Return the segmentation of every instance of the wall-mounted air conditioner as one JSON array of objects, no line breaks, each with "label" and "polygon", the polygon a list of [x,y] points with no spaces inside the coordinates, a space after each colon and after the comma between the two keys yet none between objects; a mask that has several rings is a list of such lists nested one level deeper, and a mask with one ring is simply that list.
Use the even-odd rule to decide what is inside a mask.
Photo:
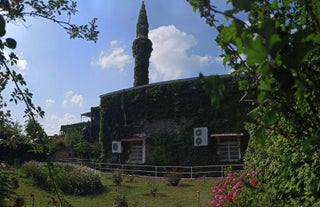
[{"label": "wall-mounted air conditioner", "polygon": [[112,141],[112,153],[121,153],[122,152],[122,148],[121,141]]},{"label": "wall-mounted air conditioner", "polygon": [[208,128],[206,127],[200,127],[198,128],[194,128],[194,146],[207,146],[208,144]]}]

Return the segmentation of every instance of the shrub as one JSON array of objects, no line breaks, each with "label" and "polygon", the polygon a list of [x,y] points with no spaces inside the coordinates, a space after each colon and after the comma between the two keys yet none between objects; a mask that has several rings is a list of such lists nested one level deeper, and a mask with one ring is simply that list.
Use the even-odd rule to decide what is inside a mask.
[{"label": "shrub", "polygon": [[12,171],[8,169],[7,168],[5,163],[0,163],[0,206],[7,206],[6,203],[7,205],[10,201],[15,195],[15,191],[14,190],[19,186],[14,184],[14,180],[16,180]]},{"label": "shrub", "polygon": [[26,163],[22,167],[25,173],[26,177],[31,177],[34,182],[37,185],[47,189],[50,188],[50,184],[48,174],[48,170],[46,166],[46,163],[43,163],[34,161],[30,161]]},{"label": "shrub", "polygon": [[[72,164],[60,163],[55,163],[53,167],[53,172],[55,177],[55,181],[57,185],[64,193],[80,195],[89,194],[93,194],[101,192],[104,190],[100,177],[96,171],[90,168],[76,165]],[[32,162],[24,163],[23,167],[25,174],[33,179],[34,183],[39,186],[47,189],[53,186],[52,185],[49,177],[48,168],[46,163],[42,163],[31,161]]]},{"label": "shrub", "polygon": [[115,171],[112,173],[112,179],[113,183],[117,186],[120,186],[123,180],[120,170],[119,169]]},{"label": "shrub", "polygon": [[212,199],[208,201],[208,205],[216,207],[217,206],[253,206],[251,205],[238,205],[245,199],[251,199],[246,197],[248,191],[257,192],[261,190],[257,176],[255,170],[250,170],[245,166],[245,171],[237,173],[236,171],[228,173],[224,178],[217,180],[211,190],[212,195]]},{"label": "shrub", "polygon": [[134,181],[135,176],[133,175],[129,175],[129,182],[131,183],[135,182]]},{"label": "shrub", "polygon": [[149,182],[148,185],[150,189],[150,193],[154,198],[156,195],[158,190],[158,186],[155,184],[151,182]]},{"label": "shrub", "polygon": [[59,187],[66,193],[81,195],[86,194],[93,194],[97,193],[102,192],[104,188],[101,182],[101,181],[100,177],[96,171],[92,169],[87,167],[74,165],[70,164],[62,164],[60,167],[60,173],[61,174],[57,173],[58,177],[57,181],[56,181]]},{"label": "shrub", "polygon": [[116,207],[126,207],[130,206],[128,205],[128,201],[126,195],[122,193],[120,194],[119,192],[114,199],[113,206]]},{"label": "shrub", "polygon": [[167,181],[170,186],[177,186],[179,183],[181,179],[181,174],[175,171],[171,171],[173,172],[170,172],[166,175]]}]

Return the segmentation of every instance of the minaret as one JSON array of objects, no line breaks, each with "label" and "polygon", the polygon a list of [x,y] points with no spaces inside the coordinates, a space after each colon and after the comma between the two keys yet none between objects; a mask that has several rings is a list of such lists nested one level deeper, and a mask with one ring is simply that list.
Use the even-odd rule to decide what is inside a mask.
[{"label": "minaret", "polygon": [[149,27],[148,22],[144,1],[142,1],[142,4],[140,10],[137,24],[136,29],[136,38],[133,42],[132,48],[134,59],[135,57],[134,76],[134,86],[144,85],[149,83],[149,59],[151,55],[152,50],[152,43],[148,38]]}]

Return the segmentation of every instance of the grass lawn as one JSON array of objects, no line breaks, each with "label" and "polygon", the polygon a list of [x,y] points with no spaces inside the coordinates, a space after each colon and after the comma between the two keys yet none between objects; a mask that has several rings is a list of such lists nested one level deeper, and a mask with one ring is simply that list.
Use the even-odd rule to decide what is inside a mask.
[{"label": "grass lawn", "polygon": [[[112,207],[115,196],[119,193],[124,193],[126,196],[130,207],[193,207],[206,206],[207,201],[211,198],[210,190],[214,180],[213,178],[205,178],[193,180],[186,179],[181,180],[177,187],[168,186],[165,179],[163,178],[135,177],[131,183],[129,177],[125,176],[121,185],[118,189],[113,183],[110,174],[101,173],[102,182],[106,188],[105,192],[100,194],[87,196],[82,196],[66,195],[63,197],[75,207]],[[50,201],[50,193],[32,185],[32,180],[28,178],[20,177],[20,187],[18,190],[18,195],[25,195],[27,204],[27,206],[31,206],[32,200],[29,194],[32,192],[35,196],[35,207],[43,207],[50,206],[47,201]],[[157,194],[155,198],[149,195],[151,187],[150,184],[157,187]],[[200,198],[199,205],[197,198],[198,190],[200,193]]]}]

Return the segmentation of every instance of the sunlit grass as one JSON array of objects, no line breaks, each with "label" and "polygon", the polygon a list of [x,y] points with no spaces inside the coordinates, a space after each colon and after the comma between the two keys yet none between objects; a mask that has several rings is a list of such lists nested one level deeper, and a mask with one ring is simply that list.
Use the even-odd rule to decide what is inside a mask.
[{"label": "sunlit grass", "polygon": [[[124,193],[127,197],[129,206],[144,207],[191,207],[206,206],[207,200],[211,198],[210,190],[213,183],[213,178],[205,178],[194,180],[183,179],[177,187],[169,186],[164,178],[138,177],[133,178],[135,179],[131,183],[129,177],[125,176],[121,186],[118,187],[114,185],[111,178],[111,174],[100,173],[103,184],[106,188],[105,192],[96,195],[84,196],[64,195],[64,198],[75,207],[111,207],[113,203],[115,196],[120,193]],[[32,180],[21,176],[20,181],[20,187],[18,190],[18,195],[24,195],[28,206],[31,206],[32,202],[32,198],[30,197],[30,193],[35,194],[35,207],[42,207],[49,206],[48,201],[50,204],[50,193],[32,185]],[[150,183],[151,183],[155,186],[157,186],[157,193],[156,197],[149,196],[150,190]]]}]

